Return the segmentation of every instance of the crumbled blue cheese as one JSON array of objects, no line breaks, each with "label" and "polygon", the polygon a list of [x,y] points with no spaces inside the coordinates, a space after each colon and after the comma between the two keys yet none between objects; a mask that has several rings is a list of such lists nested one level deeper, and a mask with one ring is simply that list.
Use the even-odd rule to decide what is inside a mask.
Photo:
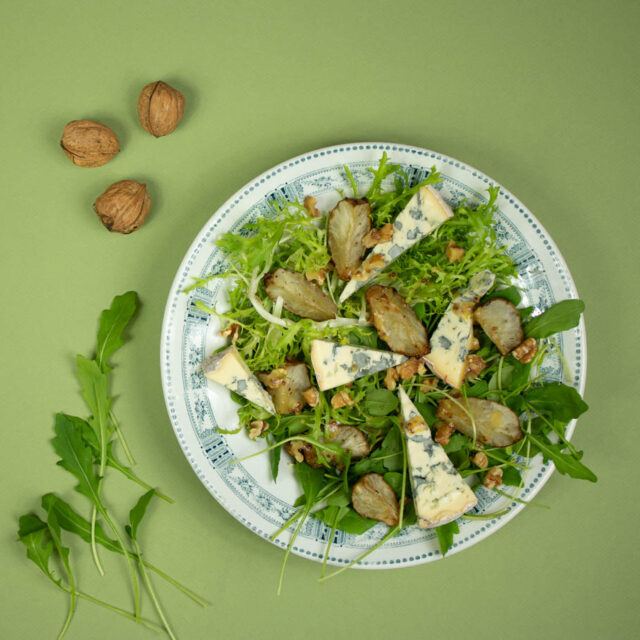
[{"label": "crumbled blue cheese", "polygon": [[252,373],[234,346],[230,346],[222,351],[213,354],[202,363],[202,369],[205,377],[221,385],[243,397],[252,403],[275,415],[276,411],[271,397],[258,380]]},{"label": "crumbled blue cheese", "polygon": [[453,211],[442,199],[437,191],[430,186],[424,186],[415,194],[397,217],[393,224],[393,235],[390,241],[375,246],[343,290],[339,302],[343,302],[399,256],[423,238],[430,234],[449,218],[453,215]]},{"label": "crumbled blue cheese", "polygon": [[475,494],[456,470],[442,447],[432,439],[428,425],[404,390],[400,387],[398,392],[400,400],[404,434],[411,477],[411,483],[414,502],[419,527],[424,528],[436,527],[455,520],[475,506],[478,502]]},{"label": "crumbled blue cheese", "polygon": [[326,390],[343,385],[363,377],[401,364],[406,361],[407,357],[393,352],[350,345],[342,345],[327,341],[315,339],[311,344],[311,359],[318,384],[320,390]]},{"label": "crumbled blue cheese", "polygon": [[430,339],[430,353],[423,358],[433,372],[445,382],[455,388],[460,388],[465,379],[467,367],[466,360],[473,335],[473,309],[478,301],[491,287],[495,279],[494,274],[487,270],[473,276],[466,288],[458,293],[445,312]]}]

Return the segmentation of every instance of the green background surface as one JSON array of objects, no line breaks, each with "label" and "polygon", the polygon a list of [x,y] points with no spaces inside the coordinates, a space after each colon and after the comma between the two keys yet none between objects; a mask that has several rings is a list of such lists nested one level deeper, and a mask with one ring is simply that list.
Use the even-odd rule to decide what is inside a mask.
[{"label": "green background surface", "polygon": [[[156,583],[179,638],[377,638],[416,634],[431,638],[637,638],[639,585],[637,475],[640,453],[638,433],[638,210],[638,2],[308,2],[86,1],[6,0],[0,4],[2,103],[0,162],[2,304],[2,484],[0,637],[7,640],[54,639],[65,617],[66,598],[41,576],[15,541],[16,519],[49,490],[73,497],[71,478],[56,467],[50,441],[54,411],[84,414],[73,373],[74,354],[91,352],[98,313],[118,293],[135,288],[143,301],[131,342],[116,358],[117,411],[142,475],[171,494],[176,505],[155,504],[141,532],[148,557],[207,597],[213,605],[203,611],[163,584]],[[554,474],[537,498],[552,510],[529,508],[487,540],[446,560],[413,568],[372,572],[352,571],[322,586],[316,582],[320,565],[297,557],[290,558],[283,595],[274,595],[282,553],[239,524],[213,500],[191,470],[174,437],[163,403],[158,354],[163,310],[172,278],[191,241],[216,208],[251,178],[291,156],[328,144],[368,140],[394,141],[438,150],[480,168],[516,194],[545,225],[565,256],[587,308],[589,368],[586,398],[592,409],[580,420],[574,440],[600,479],[596,485]],[[145,226],[131,237],[107,233],[92,211],[92,201],[111,183],[126,177],[147,182],[154,206]],[[112,126],[121,140],[121,155],[100,169],[73,167],[57,145],[67,120],[94,118]],[[159,78],[176,85],[186,96],[185,118],[173,135],[155,140],[137,122],[136,99],[142,86]],[[68,639],[147,638],[153,633],[83,601],[68,634]],[[108,576],[99,578],[81,546],[72,547],[85,555],[74,561],[82,588],[129,607],[124,563],[103,553]],[[117,513],[125,514],[137,492],[115,478],[107,483],[106,497]]]}]

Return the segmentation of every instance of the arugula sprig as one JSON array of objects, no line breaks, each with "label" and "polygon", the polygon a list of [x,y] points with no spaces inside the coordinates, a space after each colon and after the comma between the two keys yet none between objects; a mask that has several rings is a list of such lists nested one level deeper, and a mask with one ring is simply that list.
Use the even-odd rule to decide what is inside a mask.
[{"label": "arugula sprig", "polygon": [[[72,475],[76,481],[75,490],[89,500],[92,509],[90,522],[85,519],[70,505],[52,493],[44,494],[41,502],[47,521],[32,513],[21,516],[19,524],[19,539],[27,548],[27,555],[55,585],[70,595],[69,612],[59,636],[63,636],[70,624],[79,597],[109,609],[156,630],[164,629],[170,637],[175,638],[147,575],[148,568],[203,606],[207,604],[192,592],[143,558],[137,539],[137,530],[148,503],[154,495],[171,502],[169,498],[143,481],[128,467],[120,463],[114,453],[115,434],[127,452],[126,444],[112,410],[113,399],[109,391],[109,377],[113,367],[108,360],[124,343],[124,332],[136,309],[136,293],[129,292],[114,298],[111,307],[101,313],[95,358],[91,359],[78,355],[77,372],[81,394],[91,413],[87,420],[63,413],[56,413],[52,446],[58,457],[57,465]],[[98,554],[98,545],[122,555],[127,563],[134,599],[133,614],[78,591],[72,570],[69,550],[62,542],[62,529],[76,535],[90,544],[93,560],[101,575],[105,573]],[[108,467],[115,469],[134,482],[148,490],[130,513],[130,523],[125,528],[129,541],[124,536],[102,497],[102,489]],[[141,594],[139,574],[162,622],[163,628],[141,618]],[[55,556],[64,570],[65,580],[56,577],[50,563]]]}]

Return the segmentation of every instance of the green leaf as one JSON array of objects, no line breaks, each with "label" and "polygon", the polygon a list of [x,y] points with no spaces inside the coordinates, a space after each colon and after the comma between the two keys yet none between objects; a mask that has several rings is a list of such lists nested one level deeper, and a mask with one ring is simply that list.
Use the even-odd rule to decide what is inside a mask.
[{"label": "green leaf", "polygon": [[111,399],[108,392],[108,378],[106,373],[100,369],[95,360],[90,360],[78,354],[77,359],[77,375],[81,388],[81,393],[92,414],[90,422],[99,439],[108,437],[106,432],[111,404]]},{"label": "green leaf", "polygon": [[504,485],[513,486],[520,486],[522,482],[521,475],[517,468],[511,466],[503,467],[503,472],[502,481]]},{"label": "green leaf", "polygon": [[394,491],[399,498],[402,492],[402,486],[403,474],[399,472],[388,472],[383,475],[385,481],[389,484]]},{"label": "green leaf", "polygon": [[561,452],[565,448],[563,444],[553,445],[548,443],[544,437],[529,434],[528,437],[538,448],[542,454],[545,460],[552,460],[556,468],[561,474],[565,474],[576,479],[585,479],[593,482],[597,482],[597,476],[574,456],[570,454]]},{"label": "green leaf", "polygon": [[401,435],[399,429],[392,428],[384,439],[381,445],[381,453],[385,456],[389,456],[384,458],[383,463],[384,467],[389,471],[399,471],[403,468]]},{"label": "green leaf", "polygon": [[484,303],[497,298],[501,298],[505,299],[509,301],[516,307],[520,304],[522,298],[520,291],[517,287],[512,286],[497,290],[496,290],[484,297],[481,301]]},{"label": "green leaf", "polygon": [[137,295],[133,290],[124,294],[114,297],[110,308],[103,310],[100,319],[97,341],[96,362],[101,371],[106,372],[113,368],[107,364],[109,357],[124,344],[123,334],[124,330],[136,311],[137,301]]},{"label": "green leaf", "polygon": [[369,457],[356,462],[351,465],[351,471],[357,476],[372,472],[384,474],[386,470],[384,464],[384,460],[380,460],[379,457],[381,454],[378,450]]},{"label": "green leaf", "polygon": [[419,412],[425,420],[428,425],[433,425],[437,420],[436,412],[436,408],[432,405],[428,403],[424,403],[416,402],[415,405]]},{"label": "green leaf", "polygon": [[337,528],[349,533],[359,535],[365,532],[377,524],[377,520],[365,518],[361,516],[350,507],[334,505],[329,505],[323,509],[312,514],[326,524],[332,526],[337,512],[339,516]]},{"label": "green leaf", "polygon": [[459,528],[456,520],[435,528],[438,539],[441,552],[444,557],[453,544],[454,535],[459,533]]},{"label": "green leaf", "polygon": [[55,582],[60,583],[54,577],[49,567],[49,563],[53,550],[53,542],[47,524],[40,519],[37,515],[31,513],[24,515],[19,518],[19,528],[18,532],[19,540],[25,545],[27,552],[27,557],[50,579]]},{"label": "green leaf", "polygon": [[[52,493],[48,493],[42,497],[41,502],[43,509],[48,512],[53,512],[61,528],[80,537],[82,539],[89,543],[91,542],[91,524],[81,516],[67,503]],[[104,547],[110,551],[122,554],[123,552],[118,543],[107,536],[100,522],[98,520],[95,525],[95,540]]]},{"label": "green leaf", "polygon": [[524,326],[525,336],[538,339],[548,337],[557,333],[573,328],[579,324],[580,317],[584,310],[585,306],[581,300],[571,299],[562,301],[554,305],[538,316],[532,319]]},{"label": "green leaf", "polygon": [[338,528],[348,533],[359,535],[370,529],[379,522],[376,520],[365,518],[361,516],[351,508],[349,508],[346,514],[339,519]]},{"label": "green leaf", "polygon": [[558,382],[552,382],[530,390],[523,394],[523,400],[533,408],[537,413],[549,415],[555,420],[567,423],[571,420],[578,417],[583,413],[588,410],[588,406],[582,399],[579,393],[573,388]]},{"label": "green leaf", "polygon": [[385,416],[395,411],[398,406],[398,400],[396,395],[391,390],[385,389],[374,389],[368,391],[365,396],[363,404],[363,411],[373,416]]},{"label": "green leaf", "polygon": [[130,521],[130,526],[125,527],[130,537],[135,541],[137,537],[137,530],[146,512],[148,506],[155,493],[152,489],[141,496],[137,503],[131,510],[129,515]]},{"label": "green leaf", "polygon": [[78,484],[76,490],[90,499],[99,510],[103,507],[99,497],[98,488],[99,481],[94,472],[93,453],[85,443],[81,433],[75,423],[71,421],[63,414],[57,414],[54,430],[56,435],[52,441],[54,449],[60,458],[57,464],[76,477]]},{"label": "green leaf", "polygon": [[458,432],[454,432],[451,436],[448,443],[444,447],[444,449],[447,454],[451,454],[462,450],[466,448],[471,448],[472,443],[471,439],[464,435]]},{"label": "green leaf", "polygon": [[490,389],[486,380],[480,380],[474,384],[469,387],[466,391],[466,395],[469,397],[479,397],[483,395]]},{"label": "green leaf", "polygon": [[312,504],[318,493],[323,487],[325,483],[324,476],[324,468],[315,469],[304,463],[297,463],[295,466],[296,475],[302,486],[307,506]]}]

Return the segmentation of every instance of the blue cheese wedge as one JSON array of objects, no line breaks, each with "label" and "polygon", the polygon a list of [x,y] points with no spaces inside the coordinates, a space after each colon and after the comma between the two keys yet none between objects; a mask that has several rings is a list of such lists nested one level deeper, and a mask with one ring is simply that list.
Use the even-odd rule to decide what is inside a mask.
[{"label": "blue cheese wedge", "polygon": [[416,513],[419,527],[428,528],[439,526],[455,520],[475,506],[478,502],[475,494],[456,470],[442,447],[432,439],[430,429],[424,419],[403,389],[399,388],[404,437],[406,441],[408,461],[411,475],[411,483]]},{"label": "blue cheese wedge", "polygon": [[276,411],[271,397],[248,367],[234,345],[229,347],[208,357],[202,364],[202,369],[205,377],[221,385],[243,397],[252,403],[275,415]]},{"label": "blue cheese wedge", "polygon": [[320,390],[326,390],[343,385],[363,377],[404,363],[408,358],[402,355],[387,351],[350,345],[341,345],[333,342],[315,339],[311,344],[311,359],[318,384]]},{"label": "blue cheese wedge", "polygon": [[431,233],[453,215],[453,211],[442,199],[436,190],[429,186],[424,186],[415,194],[397,217],[393,224],[393,234],[391,240],[375,246],[347,284],[340,297],[339,302],[343,302],[399,256],[419,241]]},{"label": "blue cheese wedge", "polygon": [[473,335],[473,310],[477,302],[491,287],[495,279],[494,274],[486,270],[473,276],[470,281],[468,287],[458,293],[445,312],[430,339],[431,352],[423,358],[431,371],[445,382],[455,388],[459,388],[464,382],[467,370],[466,360]]}]

